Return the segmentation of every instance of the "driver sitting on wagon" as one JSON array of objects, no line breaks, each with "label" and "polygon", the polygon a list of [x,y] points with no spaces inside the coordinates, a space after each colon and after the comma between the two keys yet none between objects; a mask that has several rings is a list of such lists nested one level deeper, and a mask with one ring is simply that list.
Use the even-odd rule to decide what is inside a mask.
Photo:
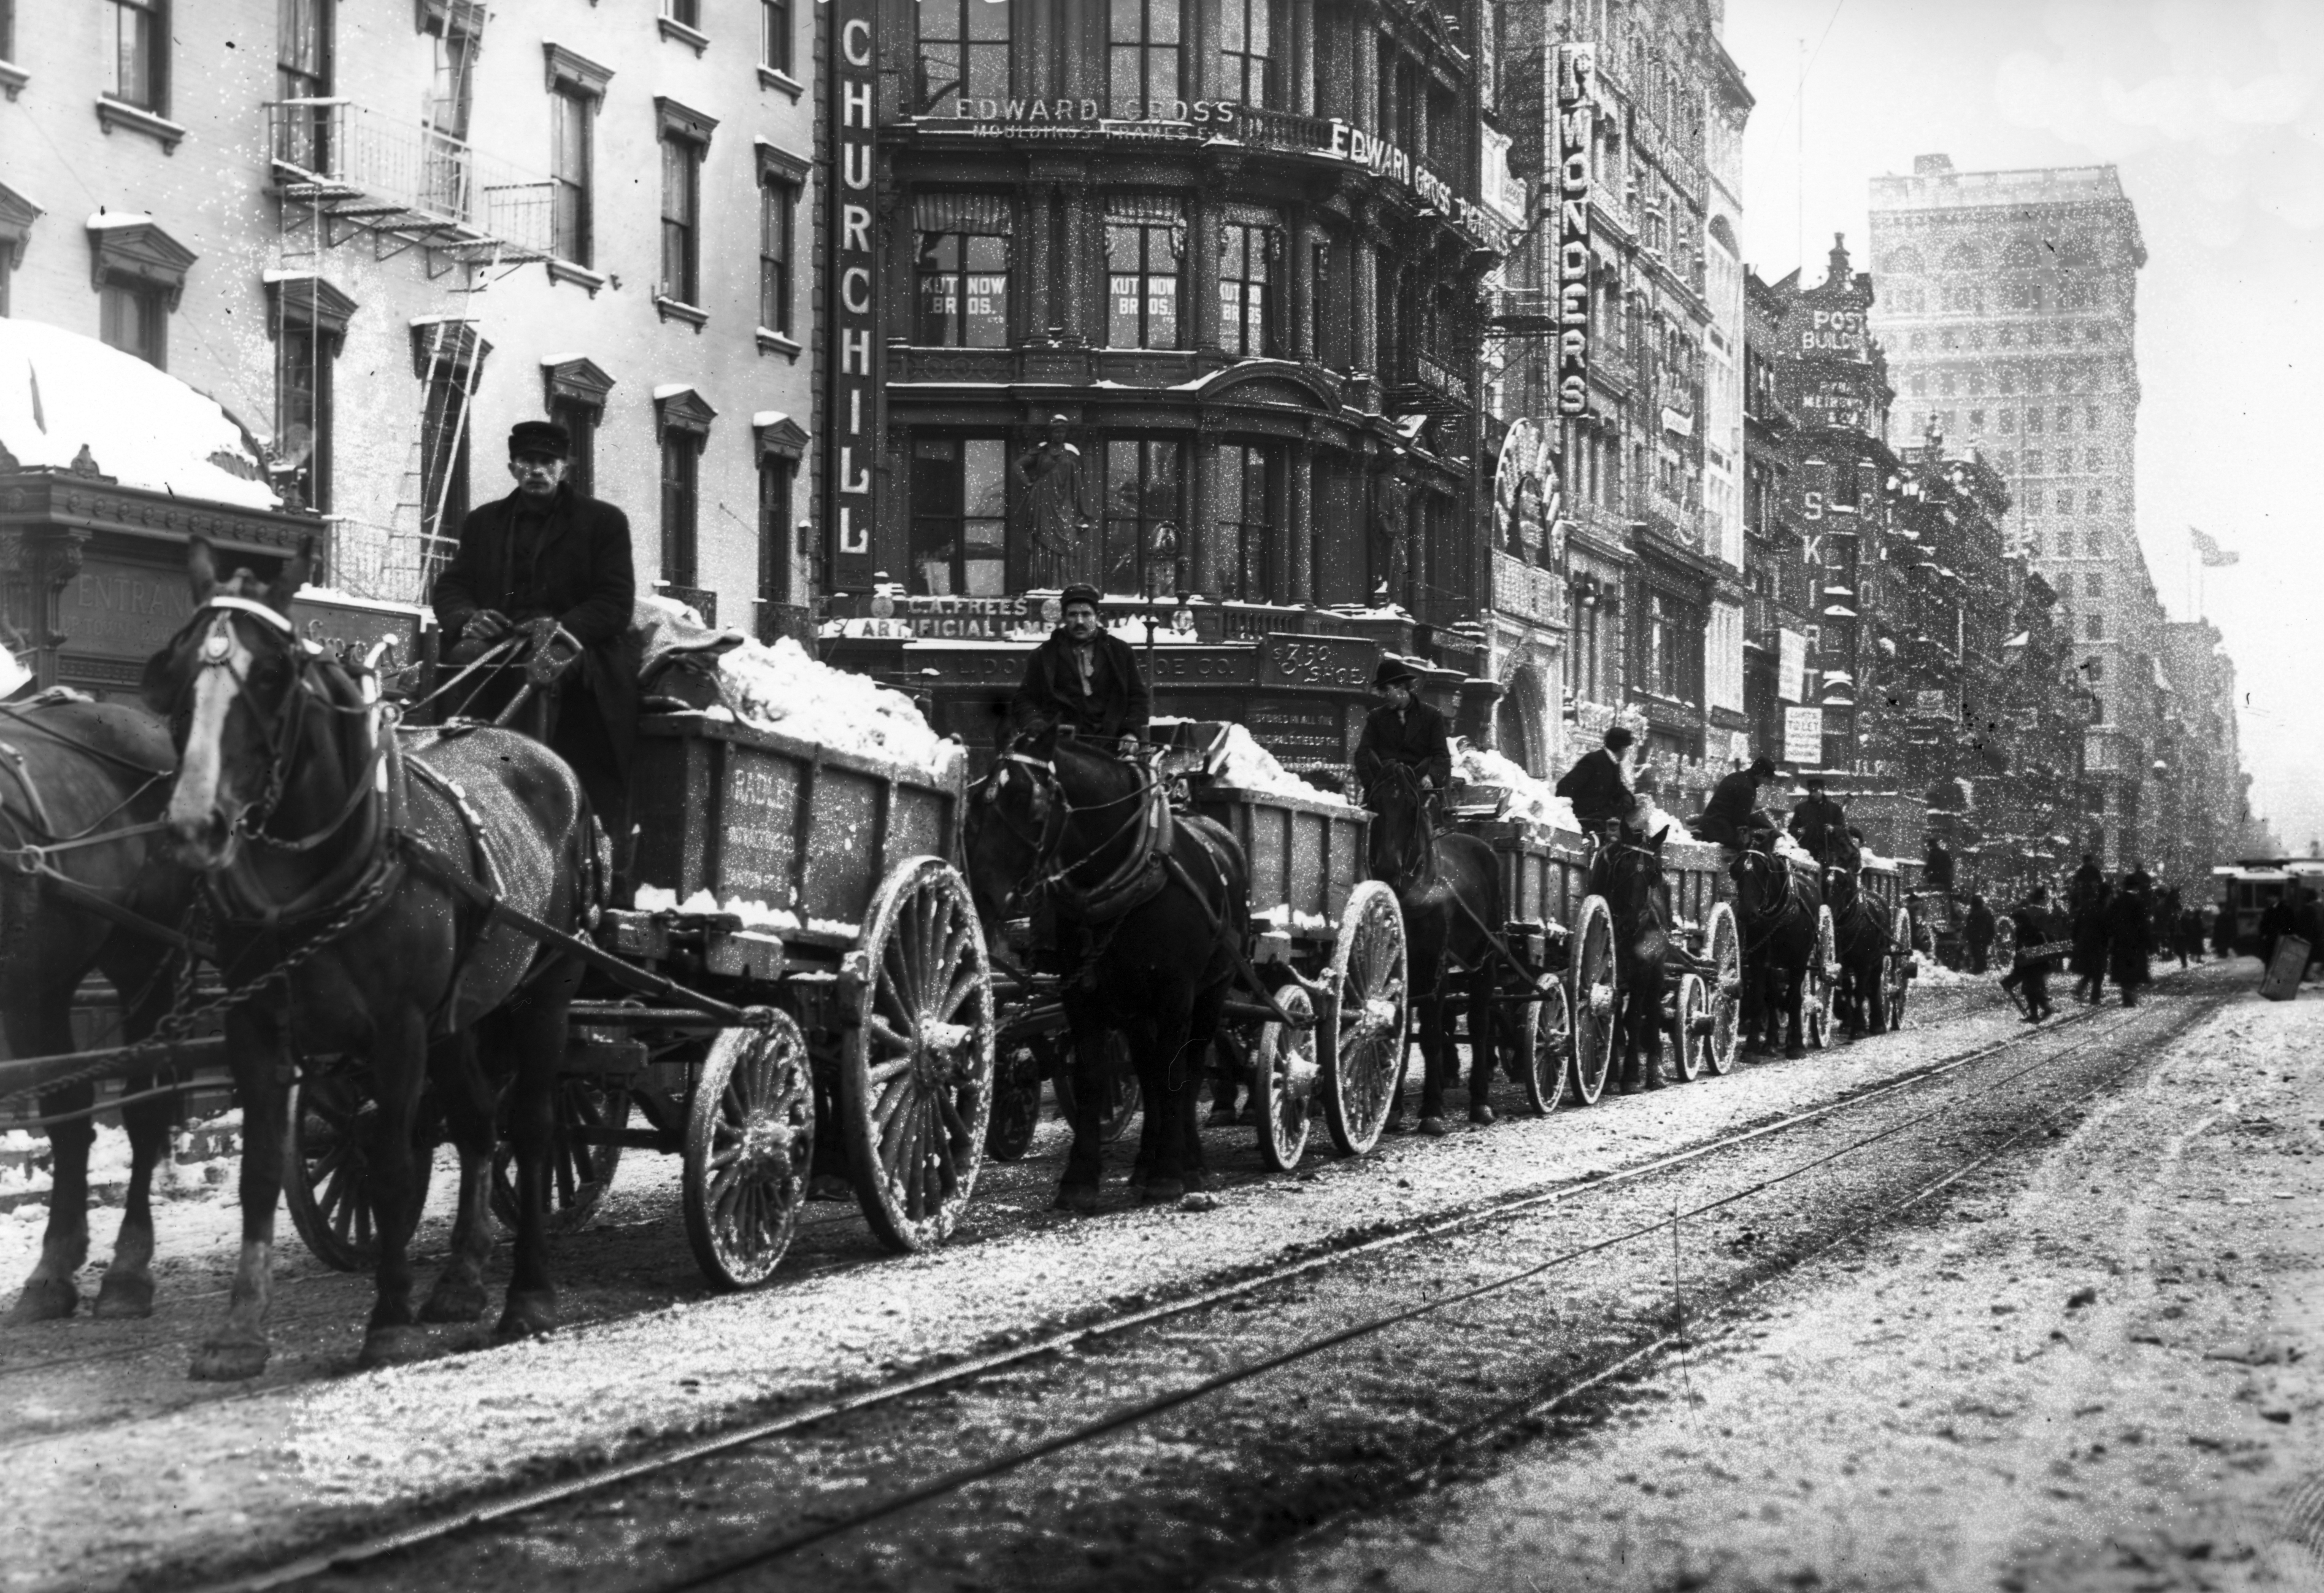
[{"label": "driver sitting on wagon", "polygon": [[1445,722],[1441,712],[1416,696],[1417,673],[1402,658],[1385,657],[1377,668],[1373,689],[1382,703],[1369,713],[1353,761],[1353,771],[1367,806],[1378,810],[1372,795],[1381,774],[1393,764],[1411,768],[1423,792],[1431,801],[1450,785],[1452,760]]},{"label": "driver sitting on wagon", "polygon": [[1764,851],[1772,847],[1776,831],[1773,820],[1758,809],[1759,788],[1774,779],[1776,766],[1769,757],[1762,754],[1746,769],[1731,773],[1720,781],[1695,827],[1697,838],[1722,846],[1727,861],[1731,865],[1747,847],[1756,845]]},{"label": "driver sitting on wagon", "polygon": [[1131,646],[1104,629],[1097,590],[1079,582],[1064,588],[1061,604],[1062,625],[1033,653],[1011,705],[1010,721],[1012,731],[1034,730],[1055,725],[1131,757],[1148,733],[1151,698]]}]

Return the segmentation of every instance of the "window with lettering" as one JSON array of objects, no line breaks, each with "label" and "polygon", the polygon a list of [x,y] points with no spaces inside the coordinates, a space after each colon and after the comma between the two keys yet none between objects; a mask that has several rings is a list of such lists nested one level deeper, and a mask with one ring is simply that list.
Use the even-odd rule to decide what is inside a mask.
[{"label": "window with lettering", "polygon": [[1270,225],[1271,218],[1231,219],[1221,227],[1220,344],[1230,354],[1256,357],[1276,353],[1271,322],[1276,263],[1281,255],[1282,234]]},{"label": "window with lettering", "polygon": [[1109,310],[1108,345],[1116,347],[1176,348],[1181,346],[1180,293],[1185,236],[1183,208],[1176,198],[1121,195],[1109,199],[1106,237]]}]

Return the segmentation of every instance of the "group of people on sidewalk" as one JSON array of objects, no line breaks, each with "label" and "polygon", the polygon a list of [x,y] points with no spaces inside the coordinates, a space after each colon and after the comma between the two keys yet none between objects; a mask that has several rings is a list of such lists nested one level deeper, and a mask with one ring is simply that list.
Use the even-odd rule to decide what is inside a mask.
[{"label": "group of people on sidewalk", "polygon": [[[2053,903],[2047,885],[2036,884],[2012,912],[2016,947],[2012,968],[1999,982],[2022,1003],[2025,1021],[2035,1023],[2053,1014],[2048,979],[2062,967],[2075,977],[2074,998],[2085,1004],[2099,1003],[2111,978],[2126,1008],[2138,1005],[2140,990],[2152,982],[2152,958],[2176,954],[2184,967],[2190,952],[2184,930],[2188,915],[2175,887],[2162,893],[2142,864],[2110,884],[2094,855],[2087,854],[2067,886],[2064,902]],[[1996,935],[1993,916],[1981,896],[1973,896],[1963,935],[1971,953],[1971,972],[1981,972]],[[2193,950],[2200,956],[2200,933]]]}]

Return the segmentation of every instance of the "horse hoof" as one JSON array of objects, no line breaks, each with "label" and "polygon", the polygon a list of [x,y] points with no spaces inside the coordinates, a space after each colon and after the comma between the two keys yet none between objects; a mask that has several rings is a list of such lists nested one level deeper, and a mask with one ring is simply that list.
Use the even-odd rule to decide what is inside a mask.
[{"label": "horse hoof", "polygon": [[1806,1053],[1804,1046],[1799,1045],[1787,1046],[1784,1052],[1785,1060],[1804,1060]]},{"label": "horse hoof", "polygon": [[1206,1192],[1190,1191],[1179,1200],[1179,1209],[1190,1212],[1206,1212],[1215,1209],[1219,1204],[1217,1198]]},{"label": "horse hoof", "polygon": [[1449,1126],[1442,1116],[1431,1116],[1421,1118],[1419,1125],[1419,1133],[1429,1137],[1443,1137],[1450,1132]]},{"label": "horse hoof", "polygon": [[223,1339],[208,1342],[198,1349],[189,1366],[189,1376],[197,1381],[239,1381],[255,1377],[264,1370],[271,1351],[264,1340]]},{"label": "horse hoof", "polygon": [[1190,1194],[1204,1191],[1210,1189],[1210,1180],[1206,1169],[1189,1169],[1183,1176],[1184,1188]]},{"label": "horse hoof", "polygon": [[558,1309],[554,1292],[540,1292],[521,1294],[512,1293],[493,1333],[497,1341],[507,1342],[545,1335],[555,1330],[558,1324]]},{"label": "horse hoof", "polygon": [[1053,1203],[1053,1209],[1077,1215],[1092,1215],[1099,1209],[1100,1200],[1099,1191],[1093,1187],[1083,1185],[1060,1186]]},{"label": "horse hoof", "polygon": [[7,1319],[7,1326],[18,1327],[69,1317],[78,1307],[79,1294],[69,1280],[51,1278],[31,1281],[26,1283]]},{"label": "horse hoof", "polygon": [[1211,1128],[1229,1128],[1239,1125],[1243,1115],[1231,1103],[1222,1102],[1215,1105],[1209,1115],[1205,1125]]},{"label": "horse hoof", "polygon": [[107,1273],[102,1281],[97,1298],[93,1307],[93,1316],[105,1320],[133,1320],[147,1318],[152,1314],[155,1287],[149,1276]]},{"label": "horse hoof", "polygon": [[1469,1119],[1471,1124],[1481,1126],[1489,1125],[1496,1121],[1496,1116],[1492,1108],[1488,1105],[1480,1105],[1471,1107],[1469,1114]]},{"label": "horse hoof", "polygon": [[419,1328],[410,1324],[371,1329],[366,1335],[357,1359],[358,1367],[371,1369],[410,1363],[425,1357],[429,1348],[429,1337]]},{"label": "horse hoof", "polygon": [[437,1283],[420,1309],[420,1321],[436,1324],[458,1324],[472,1323],[480,1320],[487,1306],[487,1294],[481,1282],[474,1280],[455,1280],[447,1275]]}]

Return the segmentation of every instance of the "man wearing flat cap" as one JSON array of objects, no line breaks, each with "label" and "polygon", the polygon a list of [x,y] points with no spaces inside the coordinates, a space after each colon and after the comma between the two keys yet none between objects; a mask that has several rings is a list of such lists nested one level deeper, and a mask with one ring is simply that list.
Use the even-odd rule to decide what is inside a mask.
[{"label": "man wearing flat cap", "polygon": [[1360,789],[1368,796],[1381,773],[1392,764],[1411,767],[1424,791],[1441,792],[1450,783],[1452,760],[1445,722],[1441,712],[1416,696],[1417,674],[1406,661],[1392,655],[1382,660],[1377,668],[1373,688],[1381,703],[1369,713],[1352,764]]},{"label": "man wearing flat cap", "polygon": [[1056,725],[1113,746],[1124,756],[1133,754],[1148,729],[1150,694],[1130,645],[1108,633],[1102,622],[1100,594],[1092,587],[1077,583],[1065,588],[1061,603],[1062,625],[1032,653],[1010,709],[1010,726],[1019,731]]},{"label": "man wearing flat cap", "polygon": [[[520,630],[544,644],[560,626],[582,647],[577,664],[562,681],[548,744],[573,766],[614,845],[617,872],[626,873],[630,838],[626,773],[636,734],[640,696],[635,659],[628,646],[636,589],[629,524],[622,510],[576,493],[568,483],[570,440],[563,425],[527,420],[513,427],[508,443],[513,493],[473,510],[462,523],[456,553],[438,578],[431,596],[450,663],[466,663]],[[453,707],[468,717],[491,718],[506,706],[523,685],[529,649],[519,649]]]}]

